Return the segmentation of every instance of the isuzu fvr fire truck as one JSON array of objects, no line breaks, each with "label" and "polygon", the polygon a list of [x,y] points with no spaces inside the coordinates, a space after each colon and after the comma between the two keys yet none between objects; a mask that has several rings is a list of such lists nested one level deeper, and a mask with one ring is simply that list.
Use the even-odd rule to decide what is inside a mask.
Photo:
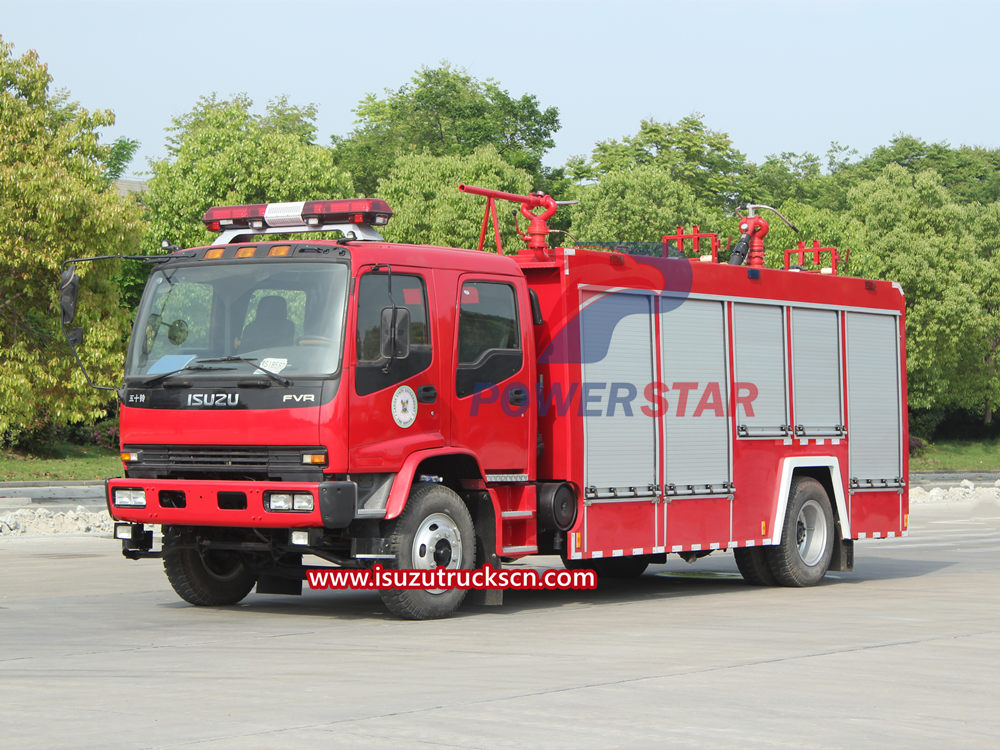
[{"label": "isuzu fvr fire truck", "polygon": [[[119,396],[123,478],[107,480],[107,503],[126,558],[162,557],[168,579],[180,597],[196,605],[233,605],[250,592],[300,594],[305,571],[318,565],[412,569],[494,567],[531,554],[559,554],[569,568],[594,568],[601,577],[635,576],[674,553],[689,561],[718,550],[732,550],[743,577],[754,585],[806,586],[853,565],[853,540],[905,535],[908,521],[904,295],[897,283],[837,276],[837,251],[818,247],[787,251],[785,270],[762,267],[767,222],[750,206],[728,262],[720,262],[716,236],[678,229],[656,257],[547,244],[548,222],[558,205],[546,194],[522,196],[462,186],[488,198],[478,250],[390,243],[377,234],[393,213],[383,200],[334,200],[211,208],[203,222],[221,235],[213,245],[157,256],[136,316]],[[447,616],[459,606],[467,592],[452,590],[382,590],[387,609],[408,619]],[[481,251],[496,200],[514,200],[527,220],[526,247],[512,256]],[[75,318],[78,278],[71,264],[63,272],[61,300],[64,328]],[[341,232],[339,240],[286,239],[308,231]],[[688,259],[685,239],[713,251]],[[80,328],[66,330],[74,352],[83,338]],[[155,526],[162,527],[162,549],[153,549]],[[481,594],[486,603],[499,603],[502,591]],[[814,268],[827,252],[835,269]]]}]

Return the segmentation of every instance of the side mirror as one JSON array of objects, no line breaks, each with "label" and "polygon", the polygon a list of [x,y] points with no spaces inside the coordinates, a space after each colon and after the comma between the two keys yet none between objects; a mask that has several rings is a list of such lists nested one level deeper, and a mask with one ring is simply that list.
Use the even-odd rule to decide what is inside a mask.
[{"label": "side mirror", "polygon": [[84,333],[82,328],[76,327],[78,328],[73,328],[66,331],[66,339],[70,346],[75,349],[81,346],[84,340]]},{"label": "side mirror", "polygon": [[62,322],[64,326],[70,325],[74,320],[77,308],[79,289],[79,277],[76,275],[74,267],[71,265],[62,272],[60,282],[60,303]]},{"label": "side mirror", "polygon": [[186,340],[189,331],[188,324],[183,319],[178,319],[169,325],[168,332],[168,339],[172,345],[180,345]]},{"label": "side mirror", "polygon": [[380,346],[381,357],[392,359],[403,359],[408,357],[410,346],[410,312],[408,308],[402,307],[385,307],[381,311]]}]

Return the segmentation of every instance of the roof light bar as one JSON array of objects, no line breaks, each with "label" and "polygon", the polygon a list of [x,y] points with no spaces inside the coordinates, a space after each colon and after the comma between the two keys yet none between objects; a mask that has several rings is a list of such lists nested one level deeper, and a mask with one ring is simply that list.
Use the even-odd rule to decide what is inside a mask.
[{"label": "roof light bar", "polygon": [[210,231],[221,232],[226,230],[243,228],[252,229],[317,227],[333,225],[372,225],[379,226],[387,224],[393,212],[388,203],[379,199],[344,199],[300,202],[211,207],[204,215],[203,222]]}]

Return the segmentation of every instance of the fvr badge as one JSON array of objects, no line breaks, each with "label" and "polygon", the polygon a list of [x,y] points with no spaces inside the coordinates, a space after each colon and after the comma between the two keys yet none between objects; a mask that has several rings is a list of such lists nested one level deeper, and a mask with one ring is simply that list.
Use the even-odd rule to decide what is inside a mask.
[{"label": "fvr badge", "polygon": [[409,428],[414,422],[417,415],[418,404],[415,392],[408,386],[402,386],[397,388],[393,396],[391,404],[391,409],[393,418],[397,425],[402,428]]}]

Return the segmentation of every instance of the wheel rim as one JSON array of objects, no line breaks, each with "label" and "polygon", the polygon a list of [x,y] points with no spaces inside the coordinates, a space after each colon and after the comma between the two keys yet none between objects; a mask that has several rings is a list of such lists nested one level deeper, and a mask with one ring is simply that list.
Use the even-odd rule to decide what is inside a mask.
[{"label": "wheel rim", "polygon": [[799,511],[796,522],[796,542],[799,555],[804,564],[811,567],[817,565],[822,559],[826,548],[828,532],[826,517],[821,506],[814,500],[807,500]]},{"label": "wheel rim", "polygon": [[[435,513],[424,519],[415,533],[412,547],[411,562],[414,569],[429,569],[440,567],[455,569],[462,567],[462,539],[460,529],[451,517],[442,513]],[[427,589],[429,593],[439,594],[444,592],[444,589]]]}]

